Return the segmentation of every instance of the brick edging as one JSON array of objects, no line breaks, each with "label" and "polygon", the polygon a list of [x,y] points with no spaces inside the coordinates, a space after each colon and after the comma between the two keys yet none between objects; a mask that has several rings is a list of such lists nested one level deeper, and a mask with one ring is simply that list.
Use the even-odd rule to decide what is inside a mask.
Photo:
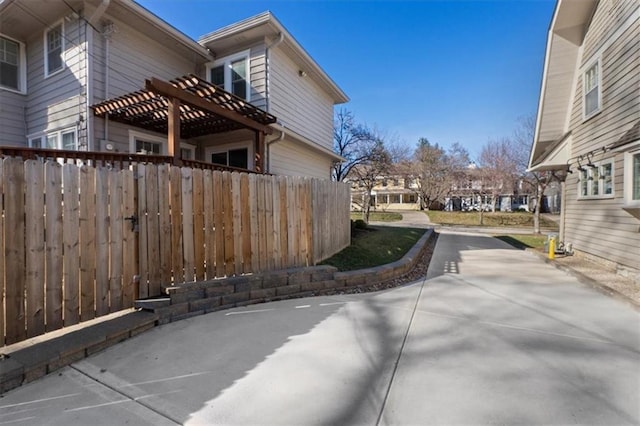
[{"label": "brick edging", "polygon": [[157,325],[157,315],[151,312],[134,311],[115,318],[62,334],[30,345],[26,341],[14,346],[15,350],[10,347],[0,348],[0,394],[34,380],[109,347],[143,332]]}]

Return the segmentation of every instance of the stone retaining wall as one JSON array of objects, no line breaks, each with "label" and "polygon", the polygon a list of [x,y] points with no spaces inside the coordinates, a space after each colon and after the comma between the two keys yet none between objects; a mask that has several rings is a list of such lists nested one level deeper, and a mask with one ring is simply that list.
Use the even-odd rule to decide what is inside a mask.
[{"label": "stone retaining wall", "polygon": [[229,308],[284,299],[313,296],[331,290],[371,285],[399,277],[411,271],[427,246],[435,231],[429,228],[409,252],[401,259],[395,262],[377,267],[346,272],[338,272],[335,267],[325,265],[268,272],[254,275],[247,275],[179,285],[166,288],[168,298],[157,299],[151,303],[141,302],[138,307],[155,311],[159,318],[158,323],[162,324]]}]

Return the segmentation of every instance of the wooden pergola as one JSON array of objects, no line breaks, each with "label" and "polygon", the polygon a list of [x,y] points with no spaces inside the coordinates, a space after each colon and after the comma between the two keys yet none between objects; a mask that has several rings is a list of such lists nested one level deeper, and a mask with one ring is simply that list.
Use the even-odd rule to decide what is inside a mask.
[{"label": "wooden pergola", "polygon": [[265,134],[271,134],[273,130],[269,125],[276,122],[276,117],[258,108],[244,100],[194,75],[187,75],[167,82],[156,78],[146,80],[144,89],[102,102],[92,106],[95,116],[156,132],[168,134],[168,155],[173,158],[174,164],[181,165],[180,148],[180,140],[241,129],[249,129],[255,133],[255,167],[257,172],[264,172]]}]

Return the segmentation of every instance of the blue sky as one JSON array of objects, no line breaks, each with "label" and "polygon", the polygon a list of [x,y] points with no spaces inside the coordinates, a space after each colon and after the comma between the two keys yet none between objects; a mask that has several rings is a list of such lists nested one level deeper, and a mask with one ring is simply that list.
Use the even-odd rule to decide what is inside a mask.
[{"label": "blue sky", "polygon": [[396,1],[332,0],[319,1],[201,0],[137,0],[146,8],[194,39],[216,29],[265,11],[269,9],[352,100],[343,107],[353,112],[357,120],[379,129],[413,148],[420,136],[445,146],[460,141],[476,159],[482,145],[490,139],[511,135],[519,117],[536,114],[547,33],[555,0],[495,0],[491,1],[433,0]]}]

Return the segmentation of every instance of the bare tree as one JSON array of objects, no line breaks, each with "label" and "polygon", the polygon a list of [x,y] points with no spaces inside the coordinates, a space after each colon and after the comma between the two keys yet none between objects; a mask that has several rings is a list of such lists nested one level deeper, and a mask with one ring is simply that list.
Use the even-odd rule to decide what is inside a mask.
[{"label": "bare tree", "polygon": [[350,172],[349,179],[354,182],[363,189],[362,204],[363,219],[367,224],[369,221],[372,193],[373,189],[379,180],[390,172],[392,163],[392,158],[390,153],[385,146],[384,141],[378,132],[374,131],[366,131],[369,139],[366,141],[371,148],[367,159],[352,167]]},{"label": "bare tree", "polygon": [[449,167],[446,151],[437,144],[431,144],[427,138],[420,138],[414,154],[412,165],[412,173],[416,178],[417,191],[420,201],[420,205],[421,209],[429,210],[436,201],[441,201],[450,190],[452,182],[450,178]]},{"label": "bare tree", "polygon": [[540,216],[544,193],[551,184],[559,180],[553,171],[539,171],[533,172],[527,171],[531,146],[532,146],[535,132],[535,119],[532,115],[520,119],[517,127],[514,133],[514,142],[513,146],[516,163],[517,171],[522,178],[524,184],[529,186],[532,190],[535,196],[534,217],[534,233],[540,233]]},{"label": "bare tree", "polygon": [[[491,211],[495,211],[497,202],[501,193],[508,192],[513,192],[518,175],[518,165],[514,150],[514,145],[513,141],[507,138],[502,138],[495,140],[489,140],[483,147],[481,151],[479,161],[483,192],[491,197]],[[484,206],[480,205],[480,211],[484,211]],[[483,219],[481,213],[481,225]]]},{"label": "bare tree", "polygon": [[346,159],[344,162],[335,163],[332,172],[332,178],[337,181],[342,181],[349,176],[353,169],[369,162],[375,153],[376,136],[367,126],[356,123],[353,114],[345,109],[341,109],[336,114],[334,118],[334,152]]}]

